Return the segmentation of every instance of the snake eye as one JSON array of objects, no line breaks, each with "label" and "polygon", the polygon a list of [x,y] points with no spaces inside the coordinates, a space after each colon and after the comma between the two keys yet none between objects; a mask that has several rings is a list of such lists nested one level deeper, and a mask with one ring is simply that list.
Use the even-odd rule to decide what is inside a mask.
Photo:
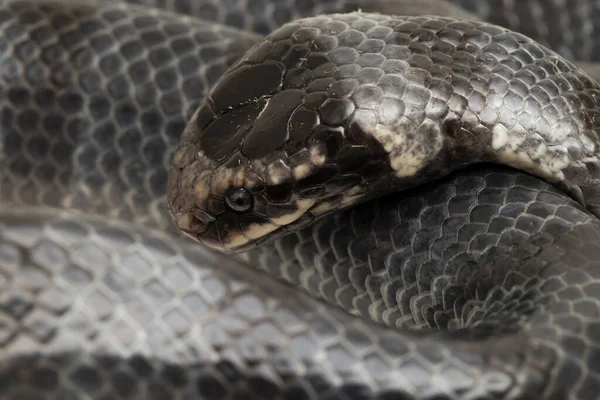
[{"label": "snake eye", "polygon": [[252,196],[246,189],[242,188],[233,188],[228,191],[225,198],[227,206],[235,211],[240,212],[244,212],[248,210],[252,207],[253,200]]}]

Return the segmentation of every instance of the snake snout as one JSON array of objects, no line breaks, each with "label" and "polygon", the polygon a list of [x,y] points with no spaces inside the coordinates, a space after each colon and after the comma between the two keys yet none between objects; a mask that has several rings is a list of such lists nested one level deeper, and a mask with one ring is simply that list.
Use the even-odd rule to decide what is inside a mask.
[{"label": "snake snout", "polygon": [[[189,212],[181,214],[175,217],[175,221],[178,228],[187,235],[197,240],[199,235],[203,233],[208,229],[210,222],[206,222],[205,219],[198,217],[198,214],[203,213],[199,210],[195,212]],[[210,216],[213,220],[214,222],[214,217]]]}]

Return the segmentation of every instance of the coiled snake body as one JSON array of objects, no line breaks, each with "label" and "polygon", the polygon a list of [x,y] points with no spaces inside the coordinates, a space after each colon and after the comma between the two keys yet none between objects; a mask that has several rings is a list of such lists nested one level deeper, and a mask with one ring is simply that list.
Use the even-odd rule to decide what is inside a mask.
[{"label": "coiled snake body", "polygon": [[[528,37],[488,23],[445,2],[312,3],[173,3],[182,13],[118,2],[61,2],[49,0],[8,0],[0,2],[0,117],[2,144],[0,231],[0,399],[597,399],[600,392],[600,166],[598,155],[600,86],[584,71]],[[266,37],[207,21],[217,20],[264,33],[282,26]],[[364,12],[324,15],[282,24],[298,17],[360,8]],[[421,16],[428,6],[439,12],[443,17]],[[586,68],[593,75],[595,66],[589,58]],[[590,50],[569,48],[575,55]],[[206,20],[183,15],[195,12]]]}]

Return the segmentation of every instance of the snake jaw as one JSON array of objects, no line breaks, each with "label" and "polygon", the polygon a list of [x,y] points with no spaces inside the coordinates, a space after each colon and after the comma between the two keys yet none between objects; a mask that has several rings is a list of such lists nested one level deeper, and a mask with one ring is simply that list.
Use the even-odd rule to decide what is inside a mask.
[{"label": "snake jaw", "polygon": [[171,213],[178,228],[188,237],[211,248],[224,252],[234,253],[241,252],[274,240],[287,232],[289,228],[307,224],[313,221],[313,215],[309,212],[317,203],[317,199],[298,199],[286,205],[287,213],[269,218],[258,217],[255,213],[242,214],[228,210],[218,217],[199,209],[188,210],[183,212]]}]

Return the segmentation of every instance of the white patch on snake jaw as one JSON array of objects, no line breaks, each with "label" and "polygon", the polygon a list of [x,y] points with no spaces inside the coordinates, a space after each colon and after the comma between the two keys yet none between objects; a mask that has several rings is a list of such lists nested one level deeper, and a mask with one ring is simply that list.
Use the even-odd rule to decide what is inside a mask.
[{"label": "white patch on snake jaw", "polygon": [[282,161],[284,160],[276,160],[270,164],[265,168],[267,184],[272,185],[278,185],[282,183],[291,178],[292,174],[291,168]]},{"label": "white patch on snake jaw", "polygon": [[364,132],[371,135],[383,146],[384,150],[388,153],[390,165],[395,172],[396,170],[396,176],[401,178],[415,175],[419,171],[427,165],[427,163],[437,156],[443,147],[444,140],[441,127],[437,124],[429,120],[425,120],[422,124],[418,125],[412,123],[405,118],[392,125],[375,124],[357,119],[358,124]]},{"label": "white patch on snake jaw", "polygon": [[301,199],[296,202],[297,211],[275,218],[271,218],[272,222],[280,226],[288,225],[296,221],[310,208],[316,203],[316,199]]},{"label": "white patch on snake jaw", "polygon": [[341,203],[342,206],[346,206],[354,203],[357,198],[363,197],[364,193],[365,187],[360,185],[357,185],[352,187],[345,192],[343,197]]},{"label": "white patch on snake jaw", "polygon": [[311,169],[309,164],[303,164],[295,167],[294,166],[293,172],[294,178],[297,180],[304,178],[310,174]]},{"label": "white patch on snake jaw", "polygon": [[300,180],[308,176],[313,171],[315,166],[323,165],[326,161],[326,157],[322,149],[318,146],[314,146],[310,148],[310,162],[306,162],[302,164],[297,165],[293,167],[293,175],[296,180]]},{"label": "white patch on snake jaw", "polygon": [[327,213],[333,209],[339,209],[347,207],[357,203],[364,195],[365,186],[357,185],[352,187],[345,192],[340,200],[332,201],[324,201],[310,210],[313,215],[318,216]]},{"label": "white patch on snake jaw", "polygon": [[242,232],[236,233],[227,237],[222,239],[223,246],[227,249],[234,249],[238,247],[242,246],[254,240],[262,237],[278,229],[278,226],[269,222],[263,223],[255,223],[251,224]]},{"label": "white patch on snake jaw", "polygon": [[255,240],[260,238],[280,228],[280,226],[269,222],[263,223],[254,223],[249,225],[241,234],[248,240]]},{"label": "white patch on snake jaw", "polygon": [[237,232],[222,239],[222,244],[225,249],[234,249],[244,245],[252,241],[260,238],[280,228],[279,226],[269,222],[263,223],[254,223],[247,226],[245,230],[241,232]]},{"label": "white patch on snake jaw", "polygon": [[315,165],[321,165],[325,163],[326,159],[326,157],[322,149],[318,146],[312,146],[310,150],[311,158],[311,162]]},{"label": "white patch on snake jaw", "polygon": [[270,220],[263,223],[253,223],[248,225],[242,232],[236,233],[225,238],[222,238],[223,246],[228,249],[233,249],[237,247],[242,246],[250,242],[261,238],[279,229],[296,221],[300,218],[315,204],[316,200],[312,199],[299,199],[296,203],[297,210],[291,213]]}]

